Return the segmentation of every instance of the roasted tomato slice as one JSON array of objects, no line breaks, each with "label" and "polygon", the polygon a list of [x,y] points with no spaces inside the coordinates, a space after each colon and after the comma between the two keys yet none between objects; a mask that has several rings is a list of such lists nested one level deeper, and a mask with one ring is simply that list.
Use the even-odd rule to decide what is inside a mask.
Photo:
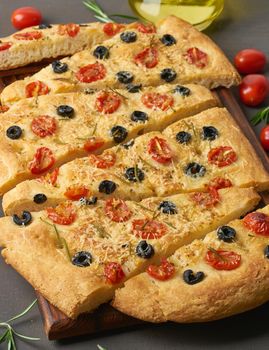
[{"label": "roasted tomato slice", "polygon": [[56,183],[59,173],[59,168],[55,168],[52,172],[40,177],[36,180],[43,183],[51,184],[50,185],[54,186]]},{"label": "roasted tomato slice", "polygon": [[93,154],[89,155],[89,157],[90,163],[98,168],[102,169],[106,169],[111,167],[115,164],[116,160],[116,155],[115,153],[111,151],[106,151],[108,152],[104,152],[101,156],[97,156]]},{"label": "roasted tomato slice", "polygon": [[124,201],[120,199],[111,198],[106,200],[105,207],[105,213],[112,221],[117,222],[125,222],[129,220],[132,215],[131,211],[128,207],[125,201]]},{"label": "roasted tomato slice", "polygon": [[0,105],[0,113],[4,113],[8,111],[9,109],[9,107],[5,105]]},{"label": "roasted tomato slice", "polygon": [[244,217],[243,222],[246,228],[255,233],[258,235],[267,236],[269,236],[269,216],[263,213],[259,212],[254,212],[248,214]]},{"label": "roasted tomato slice", "polygon": [[219,146],[221,147],[214,148],[209,151],[208,155],[208,159],[209,163],[217,165],[219,167],[224,167],[229,165],[233,163],[237,160],[237,156],[235,152],[232,147],[228,146]]},{"label": "roasted tomato slice", "polygon": [[86,187],[82,186],[71,186],[70,188],[69,186],[64,194],[68,199],[73,200],[78,200],[83,197],[86,197],[88,195],[89,191]]},{"label": "roasted tomato slice", "polygon": [[76,211],[72,203],[68,202],[63,202],[56,207],[54,208],[50,208],[52,207],[47,208],[47,212],[48,218],[54,222],[56,224],[65,225],[69,225],[73,223],[75,221],[76,217]]},{"label": "roasted tomato slice", "polygon": [[26,85],[25,89],[25,93],[27,98],[36,97],[36,96],[45,95],[49,93],[49,89],[47,85],[40,81],[34,81],[36,82],[32,82]]},{"label": "roasted tomato slice", "polygon": [[140,66],[144,66],[147,68],[151,68],[155,67],[158,63],[158,53],[157,49],[151,47],[147,48],[146,48],[142,51],[133,57],[136,64]]},{"label": "roasted tomato slice", "polygon": [[172,151],[168,143],[165,139],[160,138],[156,136],[149,141],[148,146],[148,153],[151,155],[152,159],[162,164],[166,164],[172,161]]},{"label": "roasted tomato slice", "polygon": [[104,268],[104,273],[107,282],[112,284],[116,284],[121,283],[125,276],[125,274],[120,264],[115,262],[109,262],[111,263],[107,263]]},{"label": "roasted tomato slice", "polygon": [[75,75],[78,80],[85,83],[89,83],[104,79],[104,78],[106,75],[106,69],[104,65],[100,63],[97,62],[97,63],[87,65],[81,68],[80,69]]},{"label": "roasted tomato slice", "polygon": [[47,171],[53,166],[55,162],[55,158],[52,151],[49,148],[45,147],[41,147],[39,148],[38,148],[34,156],[34,158],[29,164],[29,168],[31,172],[31,173],[36,175],[41,174]]},{"label": "roasted tomato slice", "polygon": [[187,51],[183,56],[188,63],[191,64],[192,64],[199,68],[204,68],[208,63],[208,56],[207,54],[196,47],[193,47],[187,50]]},{"label": "roasted tomato slice", "polygon": [[103,146],[105,142],[104,141],[102,138],[93,136],[86,141],[84,145],[84,150],[88,152],[93,152],[97,150]]},{"label": "roasted tomato slice", "polygon": [[144,239],[156,239],[160,238],[167,233],[167,227],[162,223],[161,222],[145,218],[146,219],[137,219],[132,222],[132,230],[135,236]]},{"label": "roasted tomato slice", "polygon": [[42,138],[46,137],[47,136],[52,136],[56,131],[57,125],[56,120],[54,117],[46,116],[48,115],[43,115],[38,117],[37,117],[32,120],[31,127],[33,133]]},{"label": "roasted tomato slice", "polygon": [[190,195],[191,199],[196,203],[203,207],[207,208],[211,208],[217,204],[218,202],[219,204],[220,199],[218,191],[214,188],[213,187],[209,188],[207,192],[197,192]]},{"label": "roasted tomato slice", "polygon": [[102,91],[98,96],[95,102],[95,106],[98,111],[106,114],[110,114],[115,112],[120,106],[122,101],[120,96],[112,92]]},{"label": "roasted tomato slice", "polygon": [[165,111],[172,107],[174,103],[174,101],[173,97],[165,94],[153,93],[146,93],[142,95],[141,100],[144,105],[148,108],[153,109],[160,109],[163,111]]},{"label": "roasted tomato slice", "polygon": [[230,180],[228,179],[223,178],[219,177],[217,177],[211,180],[210,181],[207,186],[209,188],[213,188],[217,190],[225,188],[232,187],[232,184]]},{"label": "roasted tomato slice", "polygon": [[149,275],[154,278],[158,280],[164,281],[169,279],[174,275],[175,271],[175,267],[173,263],[167,262],[169,261],[165,258],[164,257],[161,261],[161,265],[160,266],[152,265],[148,266],[147,270],[146,270]]},{"label": "roasted tomato slice", "polygon": [[3,42],[1,43],[0,44],[0,51],[4,51],[9,49],[13,44],[10,42]]},{"label": "roasted tomato slice", "polygon": [[136,28],[139,32],[146,34],[151,34],[156,33],[156,28],[153,24],[149,24],[137,23]]},{"label": "roasted tomato slice", "polygon": [[120,31],[126,26],[121,24],[115,23],[107,23],[103,25],[103,30],[105,34],[112,37],[113,36],[120,32]]},{"label": "roasted tomato slice", "polygon": [[72,23],[68,23],[70,24],[60,24],[58,27],[58,33],[61,35],[67,35],[71,37],[76,37],[80,30],[80,26],[76,24]]},{"label": "roasted tomato slice", "polygon": [[241,255],[238,254],[232,251],[217,250],[210,248],[209,249],[205,258],[206,262],[214,268],[218,270],[232,270],[240,266],[241,260]]},{"label": "roasted tomato slice", "polygon": [[43,35],[42,32],[38,31],[31,31],[33,32],[28,32],[18,33],[14,34],[13,37],[18,40],[37,40],[41,38],[42,38]]}]

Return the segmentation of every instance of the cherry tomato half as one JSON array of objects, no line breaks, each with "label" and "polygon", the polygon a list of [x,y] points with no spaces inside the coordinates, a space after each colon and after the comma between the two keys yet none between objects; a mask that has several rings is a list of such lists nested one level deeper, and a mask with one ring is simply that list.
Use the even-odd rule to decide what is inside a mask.
[{"label": "cherry tomato half", "polygon": [[140,66],[144,66],[147,68],[154,68],[158,63],[158,53],[157,49],[152,47],[148,47],[136,55],[135,54],[134,60],[136,64]]},{"label": "cherry tomato half", "polygon": [[107,169],[111,167],[115,164],[116,160],[116,155],[114,152],[110,151],[107,151],[102,154],[103,155],[98,156],[94,154],[91,154],[90,153],[89,158],[90,163],[98,168],[103,169]]},{"label": "cherry tomato half", "polygon": [[259,212],[255,212],[247,214],[244,218],[243,222],[246,228],[247,228],[258,235],[267,236],[268,238],[269,234],[269,216],[263,213]]},{"label": "cherry tomato half", "polygon": [[47,212],[48,218],[54,222],[55,223],[61,225],[68,225],[72,224],[75,221],[76,217],[76,211],[74,206],[69,202],[63,202],[56,207],[54,208],[51,207],[47,208]]},{"label": "cherry tomato half", "polygon": [[240,266],[241,260],[241,255],[238,254],[232,251],[219,250],[215,250],[211,248],[208,251],[205,258],[206,262],[214,268],[218,270],[231,270],[235,269]]},{"label": "cherry tomato half", "polygon": [[27,27],[39,25],[41,23],[42,17],[41,13],[37,8],[33,7],[23,7],[19,8],[14,11],[13,12],[11,16],[11,21],[13,25],[16,29],[23,29]]},{"label": "cherry tomato half", "polygon": [[75,75],[78,80],[84,83],[89,83],[94,82],[98,80],[103,80],[106,75],[106,69],[104,65],[100,63],[96,62],[98,63],[89,64],[85,66],[80,68],[79,70]]},{"label": "cherry tomato half", "polygon": [[121,100],[120,96],[114,93],[105,91],[102,91],[98,96],[95,102],[95,106],[98,111],[107,114],[111,114],[113,113],[120,107],[121,103],[122,100]]},{"label": "cherry tomato half", "polygon": [[69,186],[64,194],[68,199],[73,200],[78,200],[83,197],[87,196],[87,195],[89,191],[86,187],[82,186],[71,186],[70,188]]},{"label": "cherry tomato half", "polygon": [[137,219],[132,221],[132,230],[135,236],[144,239],[156,239],[160,238],[167,233],[167,228],[164,224],[160,222],[155,220],[145,219]]},{"label": "cherry tomato half", "polygon": [[261,131],[260,136],[260,140],[263,147],[266,151],[269,151],[269,125],[265,126]]},{"label": "cherry tomato half", "polygon": [[152,277],[158,280],[164,281],[169,279],[173,276],[175,272],[175,268],[174,264],[169,262],[166,258],[163,258],[160,266],[152,265],[149,266],[146,271]]},{"label": "cherry tomato half", "polygon": [[251,74],[244,77],[239,87],[239,91],[240,97],[243,103],[249,106],[256,106],[263,102],[267,96],[269,91],[269,83],[265,76],[257,74]]},{"label": "cherry tomato half", "polygon": [[254,49],[245,49],[243,50],[238,52],[235,57],[234,60],[235,65],[238,71],[242,74],[252,74],[262,72],[266,64],[266,58],[265,54],[261,51]]},{"label": "cherry tomato half", "polygon": [[148,153],[151,155],[152,159],[162,164],[166,164],[171,162],[173,156],[172,151],[167,141],[164,139],[156,136],[149,141],[148,146]]},{"label": "cherry tomato half", "polygon": [[105,213],[112,221],[117,222],[127,222],[132,215],[132,212],[128,207],[125,201],[124,201],[120,199],[113,198],[111,198],[106,200],[105,207]]},{"label": "cherry tomato half", "polygon": [[210,188],[208,188],[208,192],[196,192],[190,195],[191,199],[197,204],[201,206],[201,207],[210,208],[214,207],[220,201],[220,197],[217,189],[212,187]]},{"label": "cherry tomato half", "polygon": [[120,264],[115,262],[111,262],[107,264],[106,264],[104,268],[104,274],[106,278],[106,281],[111,284],[116,284],[122,282],[125,276],[125,274]]}]

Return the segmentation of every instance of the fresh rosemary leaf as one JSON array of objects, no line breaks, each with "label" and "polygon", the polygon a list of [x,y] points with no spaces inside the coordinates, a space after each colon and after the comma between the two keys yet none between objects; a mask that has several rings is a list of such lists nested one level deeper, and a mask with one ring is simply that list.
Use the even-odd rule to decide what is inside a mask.
[{"label": "fresh rosemary leaf", "polygon": [[83,1],[83,4],[91,11],[95,14],[94,17],[102,22],[114,22],[114,20],[107,15],[101,8],[97,3],[96,1],[92,0],[85,0],[87,1]]},{"label": "fresh rosemary leaf", "polygon": [[26,309],[19,314],[6,321],[5,323],[9,323],[17,319],[22,317],[30,311],[36,303],[37,301],[37,299],[35,299]]},{"label": "fresh rosemary leaf", "polygon": [[106,350],[106,349],[98,344],[97,346],[98,350]]},{"label": "fresh rosemary leaf", "polygon": [[117,14],[112,14],[109,16],[113,17],[117,17],[124,18],[137,21],[139,19],[136,17],[127,15]]},{"label": "fresh rosemary leaf", "polygon": [[258,124],[262,121],[263,121],[267,124],[269,124],[269,106],[257,112],[251,120],[251,122],[254,126]]}]

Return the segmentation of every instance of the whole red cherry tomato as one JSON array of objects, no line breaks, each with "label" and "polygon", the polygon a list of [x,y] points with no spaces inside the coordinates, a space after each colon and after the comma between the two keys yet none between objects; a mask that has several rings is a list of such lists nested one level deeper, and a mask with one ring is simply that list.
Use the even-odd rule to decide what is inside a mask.
[{"label": "whole red cherry tomato", "polygon": [[254,49],[245,49],[243,50],[238,52],[235,57],[234,60],[235,65],[238,71],[242,74],[252,74],[262,72],[266,64],[266,58],[265,54],[261,51]]},{"label": "whole red cherry tomato", "polygon": [[260,136],[261,143],[263,147],[266,151],[269,151],[269,125],[265,126],[261,131]]},{"label": "whole red cherry tomato", "polygon": [[269,90],[269,83],[265,76],[257,74],[251,74],[244,77],[241,84],[240,83],[239,89],[240,97],[243,103],[249,106],[256,106],[263,102],[266,97],[267,97]]},{"label": "whole red cherry tomato", "polygon": [[39,25],[41,23],[42,17],[41,13],[37,8],[31,7],[23,7],[19,8],[14,11],[13,12],[11,16],[11,21],[13,25],[16,29],[23,29],[27,27]]}]

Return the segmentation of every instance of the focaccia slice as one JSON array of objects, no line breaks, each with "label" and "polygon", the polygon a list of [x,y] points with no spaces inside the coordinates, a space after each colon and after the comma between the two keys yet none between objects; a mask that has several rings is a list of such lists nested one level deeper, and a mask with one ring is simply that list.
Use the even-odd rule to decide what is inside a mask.
[{"label": "focaccia slice", "polygon": [[[209,90],[202,86],[192,84],[185,86],[170,85],[166,84],[155,88],[144,88],[142,92],[130,93],[124,90],[103,90],[89,94],[76,93],[62,94],[21,100],[0,118],[0,162],[2,170],[0,176],[0,192],[3,193],[10,189],[21,181],[38,176],[73,159],[85,156],[90,153],[98,153],[119,143],[125,142],[147,132],[155,130],[162,130],[173,122],[218,104],[217,100]],[[153,96],[154,103],[150,105],[144,101],[149,96]]]},{"label": "focaccia slice", "polygon": [[122,24],[104,24],[96,22],[97,23],[77,24],[72,23],[66,24],[42,25],[26,28],[9,36],[0,39],[0,70],[5,70],[22,66],[50,58],[56,58],[60,56],[68,56],[102,42],[112,37],[118,32],[122,31],[129,27]]},{"label": "focaccia slice", "polygon": [[69,58],[65,58],[61,61],[67,71],[61,73],[56,73],[51,65],[30,77],[20,81],[15,82],[4,89],[1,95],[2,105],[10,104],[20,99],[38,94],[54,94],[75,91],[83,91],[89,88],[103,88],[107,87],[132,89],[141,86],[157,86],[169,82],[184,84],[189,83],[199,83],[211,88],[219,86],[231,86],[240,82],[239,75],[218,47],[206,36],[198,31],[188,23],[174,16],[170,16],[159,24],[157,32],[143,33],[139,32],[135,26],[115,35],[112,39],[105,41],[100,45],[80,52]]},{"label": "focaccia slice", "polygon": [[146,272],[126,282],[125,287],[117,290],[113,306],[123,312],[134,317],[151,322],[160,322],[171,321],[183,323],[211,321],[243,312],[256,307],[269,300],[269,206],[249,214],[242,220],[233,221],[206,236],[203,240],[195,240],[190,244],[179,249],[166,261],[166,268],[170,266],[170,278],[166,273],[167,281],[158,281],[158,268],[150,267],[148,271],[151,275]]},{"label": "focaccia slice", "polygon": [[[47,179],[22,182],[4,196],[3,201],[4,211],[8,214],[19,212],[25,208],[32,211],[38,210],[49,205],[54,205],[68,198],[72,199],[73,192],[78,196],[96,195],[105,198],[109,196],[115,196],[119,198],[139,200],[151,196],[163,196],[185,192],[202,191],[207,193],[192,198],[203,205],[213,205],[218,199],[217,189],[232,186],[245,187],[256,187],[259,192],[269,188],[269,176],[255,152],[231,116],[225,108],[212,108],[201,113],[173,124],[162,132],[153,132],[140,136],[133,141],[110,149],[99,156],[91,155],[85,158],[77,159],[60,167],[58,174],[53,174]],[[40,193],[44,194],[46,198],[42,203],[35,203],[35,195]]]},{"label": "focaccia slice", "polygon": [[[84,312],[88,312],[112,298],[115,290],[127,279],[143,271],[151,263],[159,262],[160,257],[172,254],[178,247],[204,235],[208,232],[231,219],[235,218],[252,209],[259,201],[259,197],[253,189],[230,188],[220,190],[220,200],[215,207],[205,208],[193,203],[189,195],[183,194],[165,198],[150,198],[138,203],[111,198],[104,201],[92,198],[78,202],[65,202],[55,208],[49,208],[45,211],[33,213],[23,211],[22,216],[6,217],[0,219],[0,244],[3,248],[2,254],[7,263],[11,265],[47,299],[72,319]],[[237,198],[241,199],[238,204]]]}]

